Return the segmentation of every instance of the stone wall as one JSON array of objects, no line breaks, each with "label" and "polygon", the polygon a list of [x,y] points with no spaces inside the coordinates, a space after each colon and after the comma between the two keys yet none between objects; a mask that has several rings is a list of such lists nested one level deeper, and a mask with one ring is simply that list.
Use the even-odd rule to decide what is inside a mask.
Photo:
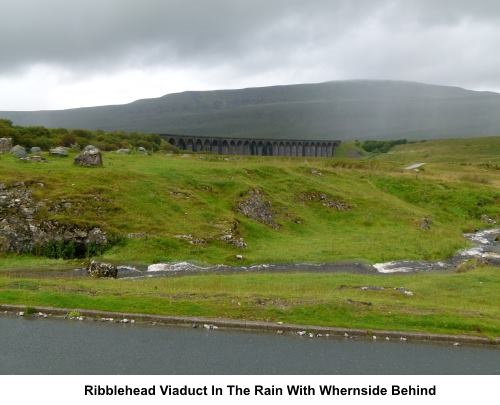
[{"label": "stone wall", "polygon": [[8,153],[12,147],[12,138],[0,138],[0,153]]},{"label": "stone wall", "polygon": [[329,157],[333,156],[335,148],[340,144],[340,141],[312,140],[272,139],[236,138],[212,137],[198,137],[178,135],[161,135],[166,141],[182,150],[197,152],[207,152],[219,154],[225,154],[271,156],[299,156],[322,157]]}]

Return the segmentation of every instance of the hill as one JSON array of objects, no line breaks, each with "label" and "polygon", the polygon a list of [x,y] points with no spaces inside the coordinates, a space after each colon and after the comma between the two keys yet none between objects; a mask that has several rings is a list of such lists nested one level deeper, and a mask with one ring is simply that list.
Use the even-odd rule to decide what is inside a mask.
[{"label": "hill", "polygon": [[16,125],[41,125],[54,128],[59,127],[214,136],[275,138],[328,139],[424,139],[495,135],[500,133],[500,94],[489,92],[477,92],[456,87],[432,85],[410,82],[357,80],[228,90],[208,91],[193,91],[166,95],[162,97],[135,101],[129,104],[50,111],[34,111],[30,112],[10,111],[0,112],[0,118],[12,119]]},{"label": "hill", "polygon": [[[379,275],[343,273],[246,271],[234,274],[222,272],[136,279],[93,279],[74,273],[74,268],[84,266],[89,258],[62,259],[74,246],[56,244],[29,254],[5,253],[6,240],[12,239],[12,233],[38,229],[39,222],[64,230],[58,237],[76,229],[98,229],[117,237],[105,251],[87,251],[86,256],[118,264],[144,266],[152,263],[188,261],[200,264],[313,263],[354,261],[366,263],[402,259],[445,259],[468,244],[462,232],[489,226],[482,221],[483,215],[500,220],[499,189],[500,137],[430,141],[396,146],[389,153],[377,155],[356,154],[356,159],[289,158],[155,153],[151,155],[104,153],[104,168],[84,168],[73,165],[71,157],[56,158],[43,153],[46,163],[19,160],[7,154],[0,157],[0,303],[26,305],[26,314],[35,312],[33,305],[170,315],[244,319],[356,328],[465,334],[495,337],[500,335],[498,295],[499,278],[498,267],[471,264],[447,271]],[[428,163],[417,173],[402,169],[415,161]],[[357,150],[354,144],[343,148],[346,156]]]},{"label": "hill", "polygon": [[[375,262],[403,259],[440,259],[451,255],[466,244],[461,232],[481,227],[481,216],[485,214],[498,219],[500,214],[498,202],[499,194],[500,137],[422,142],[397,146],[390,153],[353,159],[337,158],[331,159],[227,156],[198,154],[182,155],[155,153],[151,155],[104,153],[104,168],[86,169],[72,165],[72,157],[58,158],[44,153],[47,163],[26,162],[7,155],[0,155],[0,177],[4,187],[23,181],[27,189],[20,188],[12,198],[27,202],[32,194],[33,207],[22,207],[22,212],[30,212],[41,204],[40,220],[56,221],[89,229],[98,226],[121,241],[104,253],[106,259],[129,262],[149,263],[168,260],[196,260],[203,263],[237,263],[236,254],[244,254],[246,263],[279,262],[329,262],[360,259]],[[414,162],[428,162],[416,179],[415,174],[402,169]],[[422,231],[419,226],[422,218],[432,218],[432,230]]]}]

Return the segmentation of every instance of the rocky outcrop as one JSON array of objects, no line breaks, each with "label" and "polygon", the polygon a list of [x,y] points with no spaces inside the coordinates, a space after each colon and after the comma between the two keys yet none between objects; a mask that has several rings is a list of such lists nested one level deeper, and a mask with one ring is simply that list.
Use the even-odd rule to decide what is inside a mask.
[{"label": "rocky outcrop", "polygon": [[231,234],[229,233],[222,235],[219,239],[221,240],[240,249],[243,249],[247,247],[247,243],[245,241],[242,237],[235,237]]},{"label": "rocky outcrop", "polygon": [[27,152],[25,148],[23,146],[19,145],[16,145],[10,149],[10,154],[18,158],[24,158],[27,156]]},{"label": "rocky outcrop", "polygon": [[75,165],[87,167],[99,167],[103,165],[102,156],[100,150],[92,145],[87,145],[84,149],[74,160]]},{"label": "rocky outcrop", "polygon": [[[19,253],[30,253],[52,257],[62,257],[66,258],[83,257],[101,252],[109,243],[109,238],[105,231],[98,227],[84,227],[69,223],[61,223],[57,221],[39,218],[38,214],[42,208],[46,208],[45,203],[34,200],[29,184],[22,182],[17,182],[8,186],[0,182],[0,253],[10,252]],[[43,187],[43,183],[30,185]]]},{"label": "rocky outcrop", "polygon": [[189,242],[190,244],[195,245],[203,245],[207,243],[207,242],[205,239],[196,237],[190,234],[182,234],[174,236],[178,239],[184,240]]},{"label": "rocky outcrop", "polygon": [[9,152],[12,147],[12,138],[0,138],[0,154]]},{"label": "rocky outcrop", "polygon": [[116,266],[112,264],[101,262],[96,261],[92,260],[87,268],[87,272],[90,277],[97,278],[116,278],[118,274],[118,270]]},{"label": "rocky outcrop", "polygon": [[223,231],[222,234],[218,236],[218,239],[226,243],[234,246],[240,249],[243,249],[247,247],[247,244],[244,239],[240,234],[239,230],[239,226],[237,221],[233,221],[229,226],[226,224],[222,224]]},{"label": "rocky outcrop", "polygon": [[273,228],[277,228],[280,226],[275,222],[274,213],[271,201],[267,199],[264,193],[258,189],[250,189],[247,193],[244,199],[237,204],[237,211],[248,217]]},{"label": "rocky outcrop", "polygon": [[339,211],[345,211],[351,209],[351,205],[341,199],[332,197],[325,193],[317,191],[310,191],[304,192],[299,194],[298,199],[302,202],[318,202],[325,207],[335,209]]}]

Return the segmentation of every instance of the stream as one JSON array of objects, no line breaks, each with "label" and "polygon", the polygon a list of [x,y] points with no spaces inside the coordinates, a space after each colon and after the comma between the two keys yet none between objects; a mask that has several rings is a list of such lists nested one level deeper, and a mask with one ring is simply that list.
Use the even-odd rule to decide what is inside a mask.
[{"label": "stream", "polygon": [[[143,268],[131,266],[118,266],[118,273],[120,278],[136,278],[203,273],[230,273],[253,272],[314,272],[374,274],[407,273],[450,270],[457,267],[460,263],[473,258],[480,259],[494,265],[500,265],[500,228],[493,228],[463,235],[471,242],[472,246],[458,252],[452,257],[446,260],[438,261],[401,260],[382,263],[370,264],[359,262],[346,262],[313,264],[305,263],[269,264],[260,264],[248,266],[229,266],[220,264],[208,266],[203,266],[188,262],[162,263],[155,263]],[[84,268],[75,271],[85,272]]]}]

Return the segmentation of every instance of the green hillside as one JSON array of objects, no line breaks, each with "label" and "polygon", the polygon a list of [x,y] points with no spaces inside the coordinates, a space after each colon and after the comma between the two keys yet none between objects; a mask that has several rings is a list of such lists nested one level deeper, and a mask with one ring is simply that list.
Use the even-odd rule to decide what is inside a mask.
[{"label": "green hillside", "polygon": [[[104,153],[104,168],[84,168],[73,165],[72,156],[59,158],[44,154],[48,162],[23,161],[8,155],[0,155],[0,195],[9,195],[9,190],[16,190],[26,199],[0,200],[0,250],[9,234],[16,204],[30,215],[29,196],[37,203],[39,220],[85,227],[97,226],[116,237],[107,251],[90,253],[97,259],[115,263],[144,265],[162,261],[233,264],[360,261],[377,262],[398,259],[439,259],[448,257],[467,244],[461,233],[488,226],[480,217],[500,220],[500,137],[423,142],[397,146],[388,153],[328,159],[224,156],[157,152],[151,155]],[[67,260],[51,258],[58,250],[44,250],[28,254],[0,253],[0,303],[26,305],[26,315],[40,305],[168,315],[242,319],[357,328],[427,332],[500,337],[499,268],[473,261],[446,272],[389,275],[336,273],[248,272],[236,274],[205,274],[139,279],[95,279],[74,275],[72,269],[85,265],[90,257]],[[418,162],[427,163],[420,172],[403,170],[406,165]],[[360,150],[352,143],[343,147],[344,157]],[[259,215],[250,215],[255,204],[261,208]]]},{"label": "green hillside", "polygon": [[[435,259],[448,257],[466,244],[461,233],[483,226],[480,220],[482,214],[498,218],[500,211],[499,192],[500,137],[478,139],[435,141],[399,146],[388,154],[354,159],[343,158],[325,159],[250,157],[188,154],[182,155],[158,153],[152,155],[104,153],[104,168],[83,168],[72,165],[72,156],[65,158],[47,157],[48,163],[24,162],[7,155],[0,157],[0,178],[4,184],[23,181],[29,184],[35,198],[43,201],[46,207],[45,218],[88,226],[100,226],[121,241],[103,254],[105,259],[120,262],[149,263],[161,261],[188,260],[204,263],[235,263],[237,253],[244,256],[244,263],[291,262],[332,262],[343,260],[387,261],[397,259]],[[272,225],[242,215],[237,205],[256,189],[271,207]],[[248,247],[241,249],[220,239],[229,232],[244,239]],[[417,161],[428,162],[423,171],[417,174],[403,170],[406,165]],[[431,218],[431,230],[422,230],[419,225],[423,218]],[[68,202],[68,208],[53,210]]]},{"label": "green hillside", "polygon": [[12,111],[0,112],[0,118],[9,118],[19,125],[41,125],[54,128],[58,127],[215,136],[312,139],[425,139],[495,135],[500,133],[500,95],[495,93],[472,91],[455,87],[430,85],[410,82],[357,80],[230,90],[188,92],[172,94],[157,98],[140,100],[125,105],[105,106],[53,111],[18,112]]}]

